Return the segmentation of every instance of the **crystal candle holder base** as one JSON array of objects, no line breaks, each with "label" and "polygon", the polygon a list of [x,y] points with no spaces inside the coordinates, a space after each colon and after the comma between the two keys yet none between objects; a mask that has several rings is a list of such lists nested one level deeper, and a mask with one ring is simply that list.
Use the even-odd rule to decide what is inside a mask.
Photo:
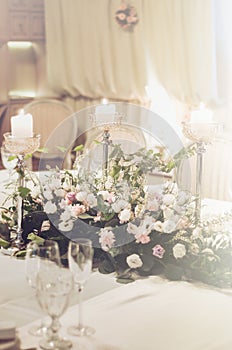
[{"label": "crystal candle holder base", "polygon": [[[39,147],[40,143],[40,135],[35,134],[31,137],[18,137],[12,136],[10,132],[4,134],[5,144],[6,149],[13,154],[17,155],[17,164],[16,166],[18,174],[18,187],[24,187],[25,167],[26,167],[24,159],[25,155],[34,153]],[[17,203],[17,222],[16,237],[12,241],[11,246],[20,249],[18,250],[25,248],[25,243],[22,237],[23,229],[22,230],[23,212],[23,199],[19,192]]]},{"label": "crystal candle holder base", "polygon": [[22,137],[24,138],[19,137],[15,137],[10,133],[5,133],[4,135],[5,143],[7,150],[16,155],[23,155],[33,153],[39,148],[40,142],[40,135],[35,134],[31,137]]}]

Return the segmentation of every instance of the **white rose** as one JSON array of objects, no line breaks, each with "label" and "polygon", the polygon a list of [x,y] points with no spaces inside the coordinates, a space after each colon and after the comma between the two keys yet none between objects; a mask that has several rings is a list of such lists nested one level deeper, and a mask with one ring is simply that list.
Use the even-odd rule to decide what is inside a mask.
[{"label": "white rose", "polygon": [[34,199],[35,198],[39,196],[41,192],[39,188],[35,186],[35,188],[34,186],[32,190],[31,191],[31,195]]},{"label": "white rose", "polygon": [[197,255],[200,251],[198,244],[194,243],[193,243],[190,248],[191,253],[195,255]]},{"label": "white rose", "polygon": [[59,202],[59,206],[61,209],[65,209],[67,207],[67,203],[66,203],[65,199],[61,199],[60,204]]},{"label": "white rose", "polygon": [[57,210],[57,208],[55,204],[50,201],[46,202],[46,203],[44,207],[44,211],[48,214],[54,214]]},{"label": "white rose", "polygon": [[163,204],[167,206],[168,206],[172,205],[175,201],[175,196],[172,194],[165,194],[163,197]]},{"label": "white rose", "polygon": [[76,194],[76,200],[82,202],[86,200],[87,196],[87,192],[83,191],[79,192]]},{"label": "white rose", "polygon": [[169,207],[165,207],[163,210],[163,214],[165,219],[171,218],[173,215],[173,210],[170,208]]},{"label": "white rose", "polygon": [[151,200],[148,200],[147,206],[147,210],[151,211],[155,211],[154,212],[159,210],[159,204],[157,200],[155,199]]},{"label": "white rose", "polygon": [[71,191],[71,187],[69,183],[65,182],[64,182],[62,186],[65,191],[70,192]]},{"label": "white rose", "polygon": [[74,225],[72,221],[70,220],[68,221],[63,221],[59,223],[58,227],[60,231],[66,231],[64,232],[70,231],[72,230]]},{"label": "white rose", "polygon": [[173,248],[173,254],[176,259],[181,258],[183,258],[186,254],[186,250],[185,245],[181,244],[182,243],[177,243]]},{"label": "white rose", "polygon": [[55,195],[58,197],[64,197],[65,195],[65,191],[62,189],[58,189],[54,191]]},{"label": "white rose", "polygon": [[63,222],[64,221],[70,220],[71,216],[71,212],[69,207],[65,209],[60,216],[60,218]]},{"label": "white rose", "polygon": [[178,195],[177,200],[178,205],[182,206],[182,205],[186,204],[186,203],[189,199],[189,194],[187,192],[181,191],[180,191]]},{"label": "white rose", "polygon": [[92,194],[88,194],[86,200],[90,207],[94,207],[97,206],[97,198]]},{"label": "white rose", "polygon": [[168,220],[164,222],[163,225],[163,232],[168,233],[169,233],[173,232],[176,228],[176,224],[175,222],[171,220]]},{"label": "white rose", "polygon": [[128,256],[126,260],[129,267],[132,268],[138,268],[142,266],[143,264],[142,260],[140,259],[139,255],[135,254],[131,254],[133,255]]},{"label": "white rose", "polygon": [[108,196],[109,196],[109,192],[107,191],[102,191],[104,190],[100,191],[99,190],[98,195],[101,195],[103,198],[103,200],[107,200]]},{"label": "white rose", "polygon": [[131,216],[131,210],[127,208],[125,209],[124,209],[120,212],[118,216],[120,220],[120,223],[124,223],[129,221]]},{"label": "white rose", "polygon": [[61,180],[59,179],[53,179],[51,183],[50,182],[50,186],[51,190],[55,190],[61,187]]},{"label": "white rose", "polygon": [[163,223],[160,221],[156,221],[153,225],[153,229],[156,231],[161,232],[163,232]]},{"label": "white rose", "polygon": [[192,237],[196,239],[199,238],[200,238],[200,237],[202,233],[202,229],[200,227],[196,227],[193,231],[192,233]]},{"label": "white rose", "polygon": [[46,200],[50,201],[53,197],[52,192],[50,190],[46,189],[47,190],[44,190],[43,194]]},{"label": "white rose", "polygon": [[114,203],[113,203],[112,208],[116,214],[117,213],[118,213],[123,209],[127,207],[129,203],[126,201],[122,199],[119,200]]},{"label": "white rose", "polygon": [[107,190],[111,188],[113,184],[113,178],[110,176],[109,175],[105,183],[105,187]]}]

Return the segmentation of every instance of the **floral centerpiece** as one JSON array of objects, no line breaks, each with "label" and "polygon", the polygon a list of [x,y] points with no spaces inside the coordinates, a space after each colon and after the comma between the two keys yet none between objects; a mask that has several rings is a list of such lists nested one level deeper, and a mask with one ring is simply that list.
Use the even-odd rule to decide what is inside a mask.
[{"label": "floral centerpiece", "polygon": [[[232,279],[232,239],[230,222],[232,217],[231,213],[202,222],[195,222],[195,199],[190,193],[180,190],[175,182],[165,182],[159,186],[150,186],[146,181],[146,174],[155,169],[166,173],[172,171],[183,157],[191,155],[194,151],[194,145],[184,149],[174,157],[166,159],[161,153],[150,150],[141,149],[132,154],[125,154],[119,145],[114,145],[109,160],[107,172],[100,169],[89,172],[81,164],[85,154],[81,155],[74,170],[70,171],[56,169],[48,173],[41,182],[39,191],[34,189],[25,191],[25,202],[40,205],[39,210],[30,210],[30,204],[24,219],[24,235],[25,241],[33,239],[40,241],[48,238],[55,239],[59,242],[64,261],[69,240],[84,236],[92,240],[95,251],[94,263],[101,273],[110,273],[115,272],[119,282],[127,283],[133,281],[139,277],[157,274],[161,274],[170,279],[179,280],[198,280],[222,287],[231,287]],[[2,217],[7,223],[7,219],[14,220],[7,214],[15,212],[11,207],[10,211],[2,208]]]}]

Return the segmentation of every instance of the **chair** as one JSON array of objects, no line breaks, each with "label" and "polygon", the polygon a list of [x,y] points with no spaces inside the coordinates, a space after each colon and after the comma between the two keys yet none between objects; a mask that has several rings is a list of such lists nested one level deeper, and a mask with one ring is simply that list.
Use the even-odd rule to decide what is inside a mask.
[{"label": "chair", "polygon": [[[40,148],[48,148],[48,154],[37,152],[33,153],[33,158],[39,161],[39,170],[45,170],[42,168],[46,168],[46,163],[51,165],[54,160],[54,167],[56,164],[56,160],[63,158],[64,162],[63,164],[65,168],[70,168],[71,164],[71,151],[68,151],[65,156],[58,148],[66,148],[70,144],[70,140],[75,140],[77,130],[77,126],[71,125],[67,127],[68,123],[67,122],[68,117],[72,115],[73,111],[67,104],[61,101],[52,99],[41,99],[29,103],[23,107],[25,112],[33,115],[33,124],[34,132],[41,135],[41,139]],[[64,128],[62,128],[62,124],[65,120]]]},{"label": "chair", "polygon": [[[128,124],[122,124],[118,127],[110,129],[110,139],[113,144],[120,144],[123,151],[127,154],[135,153],[137,151],[142,148],[148,149],[152,149],[157,152],[165,153],[166,151],[163,145],[157,140],[147,133],[141,128]],[[103,162],[103,128],[93,128],[88,130],[85,134],[85,148],[89,150],[85,158],[81,160],[81,167],[84,168],[90,172],[95,171],[98,169],[102,168]],[[146,174],[148,183],[151,184],[159,184],[173,177],[154,170],[153,172]],[[109,145],[109,154],[111,153],[112,149]]]}]

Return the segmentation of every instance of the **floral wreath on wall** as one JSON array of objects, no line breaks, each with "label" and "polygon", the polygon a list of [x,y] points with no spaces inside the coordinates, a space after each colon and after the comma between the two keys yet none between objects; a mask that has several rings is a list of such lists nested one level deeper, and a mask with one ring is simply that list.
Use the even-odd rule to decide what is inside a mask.
[{"label": "floral wreath on wall", "polygon": [[131,29],[137,24],[139,20],[136,9],[132,6],[128,4],[127,4],[123,1],[118,9],[115,14],[115,19],[121,28],[126,29]]}]

